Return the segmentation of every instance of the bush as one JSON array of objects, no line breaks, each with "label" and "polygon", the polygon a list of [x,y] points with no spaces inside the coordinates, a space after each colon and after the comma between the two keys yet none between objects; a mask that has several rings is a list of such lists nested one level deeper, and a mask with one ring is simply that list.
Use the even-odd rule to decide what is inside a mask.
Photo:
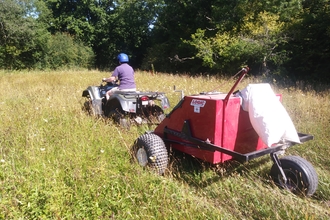
[{"label": "bush", "polygon": [[71,67],[90,68],[93,63],[94,56],[93,52],[91,48],[83,45],[82,43],[74,41],[72,37],[66,34],[58,34],[52,35],[51,39],[48,42],[44,60],[41,61],[43,68],[53,69],[57,69],[63,67]]}]

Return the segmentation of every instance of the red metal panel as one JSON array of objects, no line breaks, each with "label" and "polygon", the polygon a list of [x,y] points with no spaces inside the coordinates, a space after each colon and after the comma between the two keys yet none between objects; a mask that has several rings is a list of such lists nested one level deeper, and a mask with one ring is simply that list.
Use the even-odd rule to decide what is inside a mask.
[{"label": "red metal panel", "polygon": [[238,127],[237,133],[238,133],[236,140],[234,151],[243,154],[267,148],[267,146],[263,143],[254,129],[250,121],[248,112],[244,111],[241,107],[240,109]]},{"label": "red metal panel", "polygon": [[[174,109],[171,113],[169,117],[162,121],[162,123],[153,131],[159,136],[163,137],[164,128],[166,127],[181,133],[185,121],[188,120],[190,125],[192,137],[199,139],[203,141],[208,141],[214,145],[228,149],[243,154],[263,149],[267,147],[261,140],[253,128],[250,121],[248,113],[241,109],[240,98],[232,96],[227,100],[225,100],[226,94],[221,94],[217,95],[209,95],[185,96],[183,101],[180,106]],[[216,151],[214,152],[195,148],[184,145],[173,143],[172,147],[183,152],[206,161],[214,164],[232,159],[232,156]],[[173,135],[168,134],[167,138],[171,140],[176,140],[182,142],[189,143],[189,142]]]},{"label": "red metal panel", "polygon": [[[223,124],[224,122],[223,134],[223,138],[221,146],[227,149],[234,151],[236,140],[238,133],[238,127],[240,108],[241,110],[240,102],[240,98],[236,97],[234,97],[229,99],[224,110],[224,119]],[[224,154],[222,154],[221,162],[223,162],[232,158],[231,156]]]},{"label": "red metal panel", "polygon": [[[222,131],[222,110],[224,95],[220,94],[221,95],[210,95],[188,96],[184,97],[184,101],[180,107],[171,112],[170,117],[165,119],[155,130],[155,133],[161,136],[165,126],[180,133],[185,119],[190,121],[191,134],[194,137],[204,141],[208,141],[216,145],[221,145]],[[212,163],[217,163],[221,161],[221,152],[212,152],[191,147],[179,145],[180,144],[173,144],[172,147],[179,150],[196,157]],[[188,142],[174,136],[168,135],[168,138],[172,140],[179,140],[183,142]]]},{"label": "red metal panel", "polygon": [[[225,97],[222,95],[214,95],[210,96],[204,95],[198,96],[190,96],[186,97],[186,100],[189,105],[189,117],[187,118],[190,122],[191,132],[192,130],[192,136],[199,139],[204,141],[208,141],[216,145],[221,145],[222,129],[222,108],[223,104],[222,99]],[[216,163],[220,161],[221,157],[221,152],[213,152],[187,147],[186,146],[185,152],[190,154],[198,158],[202,159],[211,163]]]}]

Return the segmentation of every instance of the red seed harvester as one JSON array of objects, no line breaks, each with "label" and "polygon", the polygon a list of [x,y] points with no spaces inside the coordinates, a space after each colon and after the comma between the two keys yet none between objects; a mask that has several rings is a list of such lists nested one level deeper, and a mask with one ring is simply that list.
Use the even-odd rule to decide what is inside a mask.
[{"label": "red seed harvester", "polygon": [[[296,143],[288,141],[276,144],[270,147],[264,144],[252,126],[247,112],[242,109],[240,97],[233,95],[234,91],[239,83],[248,72],[248,68],[244,68],[239,72],[240,76],[227,94],[219,93],[202,93],[198,95],[184,96],[182,99],[156,128],[154,131],[147,132],[139,137],[135,142],[133,146],[133,153],[138,162],[141,166],[148,166],[154,169],[160,174],[164,173],[168,164],[168,147],[193,156],[207,162],[214,164],[222,163],[229,160],[235,160],[244,162],[269,154],[274,163],[271,169],[270,174],[273,180],[279,187],[287,189],[296,194],[301,194],[306,196],[310,196],[314,194],[317,188],[318,182],[318,177],[316,171],[310,163],[304,159],[298,156],[279,156],[282,151],[296,144]],[[301,143],[313,139],[312,135],[298,133],[299,138]]]}]

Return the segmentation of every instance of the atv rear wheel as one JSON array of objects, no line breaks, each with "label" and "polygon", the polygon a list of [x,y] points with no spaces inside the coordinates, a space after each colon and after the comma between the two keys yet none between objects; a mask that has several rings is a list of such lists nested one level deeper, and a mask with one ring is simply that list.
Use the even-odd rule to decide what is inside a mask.
[{"label": "atv rear wheel", "polygon": [[165,118],[164,110],[163,112],[162,108],[156,105],[152,106],[148,106],[147,108],[143,109],[143,114],[149,121],[153,121],[160,122]]},{"label": "atv rear wheel", "polygon": [[287,182],[285,183],[281,174],[275,163],[271,169],[270,174],[275,184],[282,188],[287,189],[295,194],[308,196],[312,196],[315,192],[317,188],[318,182],[318,177],[316,172],[312,165],[306,160],[298,156],[287,156],[280,159],[279,160],[282,168],[286,176]]},{"label": "atv rear wheel", "polygon": [[155,170],[158,174],[163,174],[165,171],[167,167],[168,163],[168,153],[165,144],[161,138],[155,134],[151,133],[146,134],[142,135],[135,141],[135,143],[133,146],[133,155],[137,160],[137,161],[142,167],[148,166]]},{"label": "atv rear wheel", "polygon": [[125,117],[125,115],[117,110],[112,110],[108,115],[109,118],[113,119],[114,122],[118,124],[122,127],[128,129],[130,128],[130,122],[129,118]]}]

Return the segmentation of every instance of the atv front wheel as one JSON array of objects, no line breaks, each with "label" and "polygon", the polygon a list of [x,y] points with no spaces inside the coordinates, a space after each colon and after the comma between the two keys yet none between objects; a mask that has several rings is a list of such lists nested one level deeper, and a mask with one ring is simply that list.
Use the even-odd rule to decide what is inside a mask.
[{"label": "atv front wheel", "polygon": [[83,109],[83,110],[87,112],[88,115],[94,115],[94,113],[91,99],[87,99],[84,104]]},{"label": "atv front wheel", "polygon": [[318,177],[316,172],[312,165],[306,160],[298,156],[287,156],[280,159],[279,160],[282,168],[284,172],[287,179],[286,184],[283,180],[283,178],[276,164],[273,165],[271,169],[270,174],[275,184],[282,188],[287,189],[295,194],[308,196],[312,196],[315,192],[317,188],[318,182]]},{"label": "atv front wheel", "polygon": [[168,163],[168,153],[165,144],[161,138],[155,134],[151,133],[146,134],[142,135],[135,141],[135,143],[133,146],[133,155],[137,160],[137,161],[142,167],[148,166],[155,170],[157,173],[162,174],[164,173],[167,167]]}]

